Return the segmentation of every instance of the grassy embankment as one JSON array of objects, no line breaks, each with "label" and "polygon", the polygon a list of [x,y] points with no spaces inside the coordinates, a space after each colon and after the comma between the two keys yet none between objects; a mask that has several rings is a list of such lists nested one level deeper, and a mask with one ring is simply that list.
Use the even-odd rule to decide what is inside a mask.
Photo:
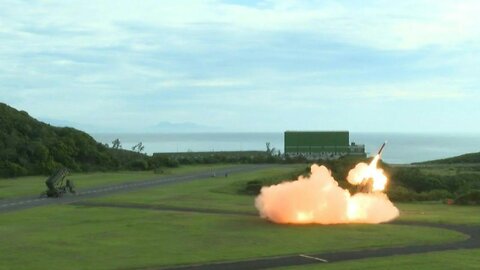
[{"label": "grassy embankment", "polygon": [[[1,215],[0,234],[2,241],[0,248],[0,268],[32,269],[108,269],[150,267],[252,258],[303,253],[436,243],[465,239],[464,235],[446,230],[411,226],[389,225],[284,226],[272,224],[253,215],[226,215],[185,212],[64,205],[57,205]],[[127,203],[244,211],[255,213],[252,196],[240,195],[236,192],[248,180],[287,176],[305,165],[292,165],[263,170],[258,172],[240,174],[166,186],[92,200],[114,203]],[[422,204],[412,205],[400,205],[407,220],[424,219],[431,215],[434,222],[436,214],[430,214],[431,205]],[[479,208],[454,206],[461,212],[450,211],[449,218],[466,215],[472,215]],[[476,217],[459,222],[480,222]],[[450,206],[438,205],[437,212]]]}]

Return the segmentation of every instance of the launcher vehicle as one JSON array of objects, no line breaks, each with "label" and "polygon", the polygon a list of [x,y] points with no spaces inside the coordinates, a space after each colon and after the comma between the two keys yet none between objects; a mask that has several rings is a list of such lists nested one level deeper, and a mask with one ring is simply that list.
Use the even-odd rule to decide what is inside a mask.
[{"label": "launcher vehicle", "polygon": [[66,168],[61,168],[49,177],[45,182],[48,189],[42,194],[42,196],[53,197],[62,197],[66,193],[70,193],[75,194],[75,188],[72,180],[65,179],[69,172]]}]

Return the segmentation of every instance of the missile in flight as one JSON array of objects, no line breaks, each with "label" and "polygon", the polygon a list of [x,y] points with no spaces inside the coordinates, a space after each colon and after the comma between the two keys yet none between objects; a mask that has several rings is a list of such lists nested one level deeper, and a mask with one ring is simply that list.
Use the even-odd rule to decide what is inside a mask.
[{"label": "missile in flight", "polygon": [[386,146],[387,141],[385,141],[382,145],[378,152],[378,155],[381,155],[383,151],[385,146]]}]

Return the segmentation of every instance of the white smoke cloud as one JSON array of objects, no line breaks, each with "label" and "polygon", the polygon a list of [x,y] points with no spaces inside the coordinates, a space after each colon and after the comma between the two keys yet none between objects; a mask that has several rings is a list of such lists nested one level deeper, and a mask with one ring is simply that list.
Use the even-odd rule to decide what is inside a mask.
[{"label": "white smoke cloud", "polygon": [[300,176],[297,180],[290,182],[284,182],[280,184],[262,188],[260,194],[256,199],[255,204],[260,213],[261,217],[276,223],[291,224],[307,224],[311,223],[324,224],[355,223],[377,223],[386,222],[395,219],[399,214],[398,210],[384,193],[379,192],[369,193],[358,193],[352,196],[349,191],[338,186],[338,182],[333,178],[329,170],[324,166],[319,166],[315,164],[311,166],[311,173],[310,177],[304,177]]}]

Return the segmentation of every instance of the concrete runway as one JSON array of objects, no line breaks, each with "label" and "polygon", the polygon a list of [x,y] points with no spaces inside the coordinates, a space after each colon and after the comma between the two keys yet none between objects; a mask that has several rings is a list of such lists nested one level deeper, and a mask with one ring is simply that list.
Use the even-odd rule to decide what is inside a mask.
[{"label": "concrete runway", "polygon": [[[480,248],[480,226],[475,226],[413,222],[393,222],[390,224],[417,226],[447,229],[459,232],[469,236],[467,240],[453,242],[430,245],[409,246],[401,247],[393,247],[352,251],[343,251],[330,253],[308,254],[295,254],[291,255],[249,259],[238,261],[219,262],[213,263],[158,268],[150,267],[147,269],[186,270],[214,270],[227,269],[232,270],[255,269],[266,269],[280,267],[303,265],[311,264],[332,263],[351,260],[399,255],[419,254],[428,252]],[[238,215],[257,216],[257,213],[241,211],[234,211],[218,209],[208,209],[162,205],[154,205],[129,203],[78,202],[74,204],[89,207],[104,207],[123,208],[142,209],[158,211],[170,211],[228,215]]]},{"label": "concrete runway", "polygon": [[[88,189],[80,190],[74,195],[68,194],[61,198],[40,198],[39,195],[35,196],[26,196],[18,198],[0,200],[0,213],[15,211],[36,207],[54,204],[68,204],[86,199],[104,196],[122,192],[126,192],[136,190],[170,184],[211,178],[214,172],[217,177],[224,177],[225,174],[230,174],[249,172],[276,166],[279,165],[239,165],[220,169],[202,171],[188,174],[169,176],[160,176],[156,179],[137,181],[126,182],[121,184],[102,186]],[[39,189],[39,193],[43,191]]]}]

